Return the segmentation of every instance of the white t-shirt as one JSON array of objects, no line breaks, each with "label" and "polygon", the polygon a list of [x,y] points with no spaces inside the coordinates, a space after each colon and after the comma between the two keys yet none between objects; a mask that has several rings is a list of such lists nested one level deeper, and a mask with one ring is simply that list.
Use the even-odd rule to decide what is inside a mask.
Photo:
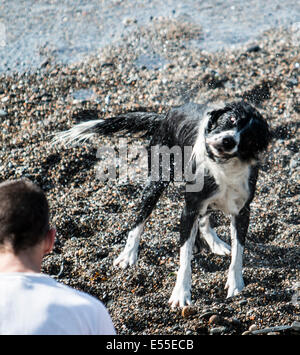
[{"label": "white t-shirt", "polygon": [[97,299],[87,294],[57,282],[49,276],[36,273],[0,273],[0,335],[108,335],[115,335],[115,330],[110,317],[104,305]]}]

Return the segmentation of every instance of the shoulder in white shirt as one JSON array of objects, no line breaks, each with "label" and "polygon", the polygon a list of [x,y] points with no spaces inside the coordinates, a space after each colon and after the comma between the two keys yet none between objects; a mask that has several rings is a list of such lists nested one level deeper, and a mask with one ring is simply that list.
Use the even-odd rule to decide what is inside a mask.
[{"label": "shoulder in white shirt", "polygon": [[43,274],[27,273],[0,273],[0,334],[47,335],[115,335],[115,330],[111,319],[104,305],[97,299],[85,293],[59,283],[49,276]]}]

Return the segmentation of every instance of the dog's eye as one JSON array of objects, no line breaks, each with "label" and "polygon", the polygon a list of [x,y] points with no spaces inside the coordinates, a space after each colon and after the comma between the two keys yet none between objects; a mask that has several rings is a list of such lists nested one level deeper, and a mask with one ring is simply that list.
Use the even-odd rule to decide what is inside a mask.
[{"label": "dog's eye", "polygon": [[208,123],[207,128],[209,132],[216,128],[217,124],[216,126],[216,122],[212,122],[212,121],[211,119]]}]

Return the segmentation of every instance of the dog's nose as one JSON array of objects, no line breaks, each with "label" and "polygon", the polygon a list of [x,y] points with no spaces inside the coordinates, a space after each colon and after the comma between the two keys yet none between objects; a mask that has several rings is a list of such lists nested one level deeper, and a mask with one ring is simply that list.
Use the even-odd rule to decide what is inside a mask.
[{"label": "dog's nose", "polygon": [[225,136],[227,137],[223,137],[222,142],[223,149],[226,151],[230,151],[231,150],[236,146],[236,142],[234,138],[231,136]]}]

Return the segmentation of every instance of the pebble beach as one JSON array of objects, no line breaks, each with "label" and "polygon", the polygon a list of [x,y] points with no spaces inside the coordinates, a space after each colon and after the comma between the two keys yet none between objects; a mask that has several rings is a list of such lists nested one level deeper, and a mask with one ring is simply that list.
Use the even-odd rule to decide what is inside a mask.
[{"label": "pebble beach", "polygon": [[[29,68],[25,59],[21,68],[8,62],[0,67],[0,181],[25,177],[41,186],[47,195],[51,210],[51,224],[57,228],[57,241],[53,252],[45,258],[42,271],[60,282],[93,295],[105,304],[113,320],[117,333],[125,335],[184,335],[299,334],[300,302],[299,172],[300,168],[299,135],[300,93],[300,37],[298,24],[271,27],[231,45],[223,41],[223,47],[214,48],[204,44],[206,36],[210,37],[201,22],[193,21],[175,8],[172,16],[148,13],[144,8],[146,20],[129,12],[119,24],[124,30],[115,42],[110,40],[111,32],[105,32],[108,37],[87,55],[75,56],[72,61],[58,60],[57,53],[50,44],[40,47],[41,59]],[[68,129],[78,122],[78,113],[85,110],[87,117],[108,119],[123,112],[142,109],[163,113],[173,106],[189,101],[200,103],[210,100],[231,101],[245,99],[256,106],[269,123],[274,138],[260,163],[261,168],[255,197],[252,203],[251,219],[245,248],[244,265],[245,289],[237,296],[227,299],[224,289],[230,258],[216,255],[204,250],[195,255],[192,264],[192,307],[172,310],[168,304],[179,263],[179,221],[184,202],[183,197],[184,185],[170,184],[147,222],[141,241],[138,261],[135,266],[122,270],[113,266],[113,262],[125,245],[127,230],[134,221],[144,184],[134,179],[102,181],[97,178],[98,155],[97,151],[100,146],[119,146],[119,137],[96,137],[79,145],[68,147],[52,143],[55,133]],[[217,213],[215,227],[220,238],[229,243],[230,222],[226,216]],[[127,146],[147,144],[147,140],[128,136]],[[85,16],[88,22],[90,14],[87,9]],[[6,39],[9,47],[9,33]]]}]

